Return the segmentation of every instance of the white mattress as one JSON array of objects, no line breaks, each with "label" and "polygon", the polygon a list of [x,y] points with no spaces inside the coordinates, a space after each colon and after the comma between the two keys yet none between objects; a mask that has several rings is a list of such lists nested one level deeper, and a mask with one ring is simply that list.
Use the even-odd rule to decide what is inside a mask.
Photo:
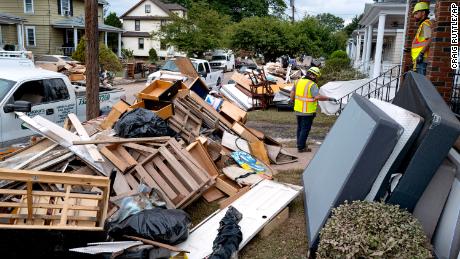
[{"label": "white mattress", "polygon": [[[374,200],[383,182],[389,171],[393,165],[400,155],[406,145],[415,132],[418,127],[423,121],[423,120],[420,116],[416,114],[389,103],[375,99],[370,99],[371,102],[393,119],[399,124],[400,124],[404,131],[401,135],[392,153],[385,164],[382,168],[378,176],[375,181],[371,190],[367,196],[366,200],[370,201]],[[391,172],[394,173],[404,173],[402,172]]]},{"label": "white mattress", "polygon": [[[359,79],[361,80],[341,81],[333,81],[326,84],[320,87],[319,93],[322,95],[337,99],[338,100],[344,96],[352,92],[370,80],[368,79]],[[327,101],[319,101],[319,105],[321,109],[321,112],[327,115],[333,115],[337,113],[340,107],[340,105],[333,102]],[[343,98],[343,108],[348,102],[347,98]]]},{"label": "white mattress", "polygon": [[247,111],[253,108],[252,102],[252,98],[246,95],[235,86],[235,84],[226,84],[228,85],[223,85],[220,91],[224,96],[231,100],[231,101],[242,109],[246,111]]}]

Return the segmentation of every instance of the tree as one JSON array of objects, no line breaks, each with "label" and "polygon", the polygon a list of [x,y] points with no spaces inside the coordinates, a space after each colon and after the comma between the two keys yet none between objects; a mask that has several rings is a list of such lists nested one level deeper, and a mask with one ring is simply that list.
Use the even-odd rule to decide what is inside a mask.
[{"label": "tree", "polygon": [[344,30],[348,36],[349,38],[353,32],[355,30],[359,28],[359,22],[363,16],[363,14],[356,16],[353,18],[351,23],[346,26],[345,26]]},{"label": "tree", "polygon": [[[207,1],[211,8],[217,11],[221,14],[230,16],[232,21],[237,22],[241,21],[244,18],[256,16],[261,17],[273,15],[279,17],[283,15],[287,7],[284,0],[254,0],[250,1],[244,0],[235,0],[231,1],[225,0],[211,0]],[[168,1],[180,4],[189,9],[193,6],[194,3],[199,2],[196,0],[172,0]]]},{"label": "tree", "polygon": [[158,56],[156,50],[153,48],[152,47],[149,51],[149,61],[152,63],[154,63],[158,61]]},{"label": "tree", "polygon": [[190,55],[195,55],[201,57],[203,53],[209,50],[224,47],[224,36],[226,31],[226,27],[230,22],[229,16],[219,14],[216,10],[212,9],[209,4],[202,2],[197,2],[192,4],[188,14],[186,18],[181,18],[177,16],[172,16],[172,22],[162,26],[159,32],[153,32],[152,37],[162,41],[167,45],[174,46],[180,51],[183,51]]},{"label": "tree", "polygon": [[110,12],[110,13],[104,20],[104,24],[119,28],[122,28],[122,23],[120,19],[118,17],[115,12]]},{"label": "tree", "polygon": [[344,27],[344,20],[341,18],[332,14],[328,13],[323,13],[316,16],[320,23],[328,28],[332,31],[338,31],[343,29]]},{"label": "tree", "polygon": [[[101,42],[100,41],[99,46],[98,60],[100,65],[105,69],[109,71],[116,72],[122,70],[122,65],[119,60],[115,53],[112,51]],[[83,63],[86,63],[86,39],[87,38],[83,37],[78,44],[75,52],[73,53],[72,58]]]}]

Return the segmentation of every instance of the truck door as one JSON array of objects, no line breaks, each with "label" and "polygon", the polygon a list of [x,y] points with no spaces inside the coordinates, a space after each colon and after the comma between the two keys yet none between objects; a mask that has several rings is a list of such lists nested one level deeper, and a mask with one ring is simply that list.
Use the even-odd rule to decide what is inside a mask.
[{"label": "truck door", "polygon": [[208,62],[205,62],[204,64],[207,75],[206,82],[209,88],[213,88],[216,85],[215,82],[217,80],[211,71],[210,66]]},{"label": "truck door", "polygon": [[[58,117],[58,107],[62,105],[61,101],[70,99],[68,90],[63,80],[58,78],[59,79],[45,79],[28,81],[21,84],[9,98],[7,103],[12,103],[19,100],[27,101],[32,103],[32,109],[27,115],[31,117],[39,115],[51,121],[56,122]],[[3,137],[3,147],[14,143],[27,141],[28,137],[35,134],[34,132],[28,129],[23,125],[23,121],[18,118],[14,112],[6,113],[1,109],[0,114],[2,123],[1,125],[1,129]]]}]

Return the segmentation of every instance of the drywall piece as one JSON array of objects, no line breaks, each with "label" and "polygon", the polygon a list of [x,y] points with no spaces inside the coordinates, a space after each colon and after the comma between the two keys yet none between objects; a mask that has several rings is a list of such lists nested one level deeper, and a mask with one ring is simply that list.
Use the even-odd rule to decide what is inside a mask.
[{"label": "drywall piece", "polygon": [[418,202],[414,210],[413,214],[420,222],[429,241],[432,237],[439,219],[441,215],[449,194],[457,169],[447,158],[437,171]]},{"label": "drywall piece", "polygon": [[103,166],[103,163],[97,163],[93,160],[85,147],[79,146],[74,146],[72,141],[80,141],[81,138],[67,130],[42,117],[38,115],[32,118],[21,112],[16,112],[19,118],[25,122],[31,129],[40,134],[50,139],[64,147],[67,148],[74,153],[89,165],[95,169],[100,173],[107,176],[107,173]]},{"label": "drywall piece", "polygon": [[380,200],[384,195],[388,188],[391,175],[397,173],[402,173],[397,171],[401,163],[403,158],[407,153],[410,147],[421,129],[423,119],[418,115],[403,109],[395,105],[375,99],[370,99],[370,101],[386,114],[397,122],[403,129],[403,131],[393,151],[385,164],[382,168],[369,193],[366,198],[367,201]]},{"label": "drywall piece", "polygon": [[252,98],[248,96],[239,89],[237,88],[235,84],[226,84],[228,85],[223,85],[220,91],[223,95],[233,102],[239,107],[243,110],[246,111],[253,109],[253,105]]},{"label": "drywall piece", "polygon": [[455,258],[458,254],[460,250],[460,180],[455,179],[450,192],[449,197],[446,203],[441,217],[438,223],[435,234],[432,241],[434,251],[438,258]]},{"label": "drywall piece", "polygon": [[406,208],[410,212],[412,212],[417,202],[437,170],[460,134],[460,123],[430,81],[424,76],[413,72],[409,72],[404,80],[404,83],[394,99],[393,104],[415,113],[424,118],[424,124],[421,132],[406,156],[401,166],[398,171],[404,173],[393,191],[386,201],[393,204],[399,204],[402,208]]},{"label": "drywall piece", "polygon": [[139,241],[120,241],[116,242],[109,242],[93,243],[89,243],[87,247],[74,248],[70,249],[69,250],[69,251],[87,254],[93,254],[91,255],[106,253],[114,253],[121,252],[129,248],[136,246],[143,245],[143,242]]},{"label": "drywall piece", "polygon": [[[231,204],[235,208],[242,213],[243,217],[239,224],[243,235],[243,239],[240,245],[239,249],[241,249],[269,222],[274,218],[301,192],[302,187],[283,184],[268,180],[264,180],[255,186],[249,191]],[[184,250],[190,251],[188,259],[202,259],[211,253],[214,239],[217,235],[220,221],[224,216],[228,207],[213,214],[194,228],[186,241],[176,246]]]},{"label": "drywall piece", "polygon": [[397,123],[368,100],[355,94],[345,109],[339,117],[316,154],[303,173],[303,182],[305,189],[305,212],[309,247],[314,249],[317,244],[319,233],[329,216],[331,209],[340,205],[345,201],[361,200],[365,199],[378,175],[394,148],[403,129]]}]

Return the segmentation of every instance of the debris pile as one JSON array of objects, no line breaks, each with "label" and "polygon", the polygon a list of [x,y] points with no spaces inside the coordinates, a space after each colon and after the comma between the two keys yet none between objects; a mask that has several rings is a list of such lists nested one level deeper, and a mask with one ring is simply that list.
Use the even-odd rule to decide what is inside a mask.
[{"label": "debris pile", "polygon": [[[275,171],[269,165],[296,162],[298,158],[288,153],[278,142],[258,131],[244,126],[248,115],[230,100],[218,97],[220,105],[216,109],[207,102],[212,96],[200,78],[184,82],[156,80],[137,94],[136,102],[132,104],[122,101],[114,105],[108,115],[81,123],[75,114],[69,114],[62,127],[38,115],[34,117],[18,112],[17,116],[31,129],[45,138],[36,143],[9,155],[0,165],[2,172],[1,198],[4,204],[1,227],[39,229],[63,229],[103,231],[105,221],[109,226],[109,236],[117,242],[108,243],[92,242],[82,249],[72,250],[87,253],[106,251],[113,253],[130,253],[141,244],[177,252],[190,252],[189,258],[199,258],[204,250],[209,256],[213,251],[213,242],[216,238],[219,224],[230,204],[240,212],[239,219],[231,224],[240,224],[243,237],[241,248],[300,193],[302,187],[270,182]],[[189,234],[190,226],[188,216],[181,219],[185,232],[173,241],[165,237],[169,232],[178,230],[178,223],[171,224],[149,214],[186,213],[181,210],[201,196],[208,202],[219,201],[221,211],[212,215]],[[255,194],[265,196],[258,206],[266,209],[253,213],[247,202],[237,203],[241,199],[252,200]],[[198,251],[191,246],[204,226],[209,243],[199,241],[206,249]],[[236,244],[233,238],[219,240],[219,246],[227,247],[224,243],[228,239],[233,254]],[[152,235],[153,228],[158,230],[160,224],[164,224],[163,232]],[[256,219],[256,229],[247,223]]]}]

